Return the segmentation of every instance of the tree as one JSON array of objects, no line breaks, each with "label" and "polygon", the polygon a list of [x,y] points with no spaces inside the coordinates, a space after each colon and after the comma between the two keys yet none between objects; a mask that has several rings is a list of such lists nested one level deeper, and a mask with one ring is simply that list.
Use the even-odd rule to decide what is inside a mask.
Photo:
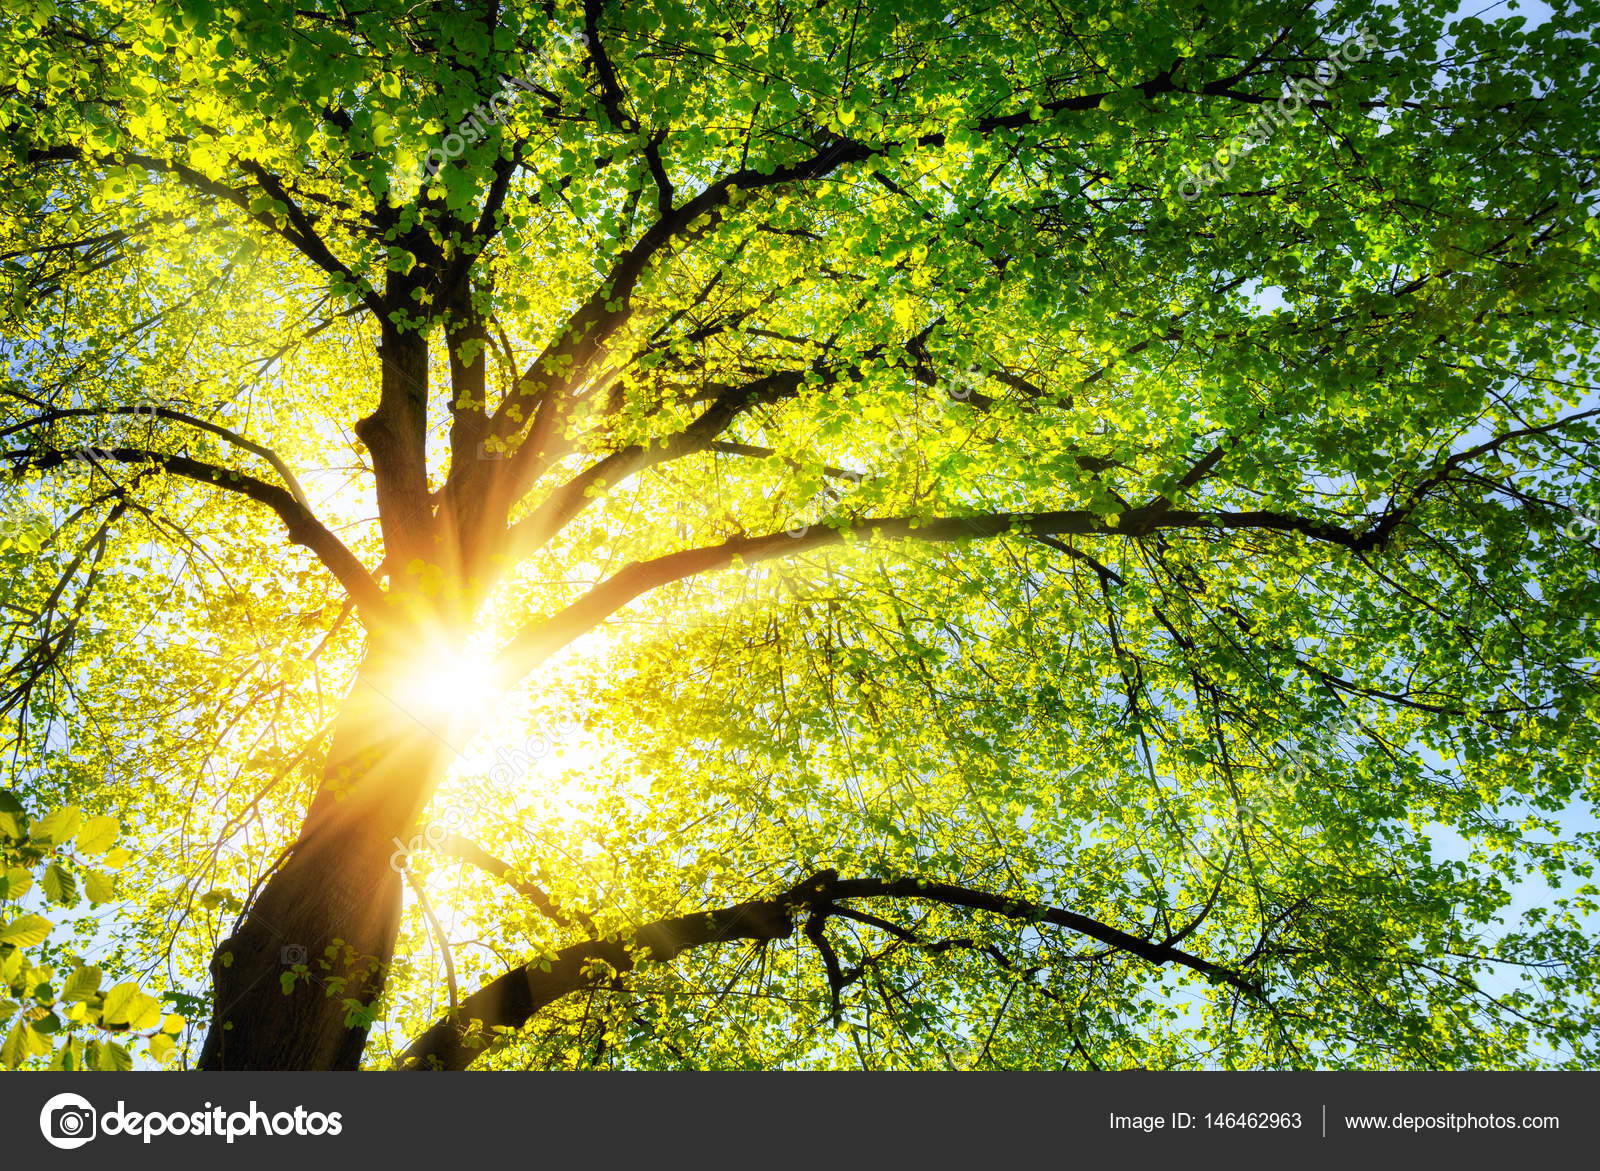
[{"label": "tree", "polygon": [[1458,18],[1437,4],[757,4],[360,0],[33,0],[8,5],[0,192],[5,273],[6,692],[17,826],[59,804],[122,822],[138,845],[118,877],[126,918],[61,943],[18,935],[54,963],[103,946],[207,1026],[203,1068],[602,1064],[1121,1067],[1593,1065],[1597,1047],[1594,912],[1596,521],[1596,5],[1560,2],[1546,20]]}]

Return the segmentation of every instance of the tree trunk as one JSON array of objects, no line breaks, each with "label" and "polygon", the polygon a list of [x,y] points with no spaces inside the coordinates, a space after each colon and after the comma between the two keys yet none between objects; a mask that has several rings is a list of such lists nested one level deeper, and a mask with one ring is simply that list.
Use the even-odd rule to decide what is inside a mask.
[{"label": "tree trunk", "polygon": [[394,703],[380,673],[365,665],[341,713],[321,785],[295,845],[247,911],[236,932],[218,947],[211,962],[215,1013],[199,1062],[205,1070],[350,1070],[359,1066],[368,1031],[360,1012],[380,997],[394,948],[401,913],[403,848],[416,834],[417,822],[453,753],[438,728],[430,728]]}]

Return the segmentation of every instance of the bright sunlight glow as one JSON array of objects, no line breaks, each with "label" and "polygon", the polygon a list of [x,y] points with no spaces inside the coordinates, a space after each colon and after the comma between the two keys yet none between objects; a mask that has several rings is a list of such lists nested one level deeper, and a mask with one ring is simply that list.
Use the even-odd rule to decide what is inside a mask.
[{"label": "bright sunlight glow", "polygon": [[453,719],[482,714],[494,705],[497,699],[490,663],[486,657],[456,653],[445,653],[425,656],[399,680],[394,701],[419,719],[426,721],[443,717]]}]

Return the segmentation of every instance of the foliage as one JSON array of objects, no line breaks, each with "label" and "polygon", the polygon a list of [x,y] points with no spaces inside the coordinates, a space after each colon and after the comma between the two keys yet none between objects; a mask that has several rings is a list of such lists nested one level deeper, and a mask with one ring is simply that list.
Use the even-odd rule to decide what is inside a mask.
[{"label": "foliage", "polygon": [[[358,790],[329,747],[360,704],[387,705],[435,738],[451,765],[419,786],[420,816],[368,833],[413,879],[382,1001],[370,1003],[289,937],[272,995],[323,994],[373,1029],[364,1061],[388,1066],[438,1022],[486,1067],[1588,1067],[1598,1062],[1596,573],[1597,57],[1593,0],[1558,2],[1546,19],[1453,15],[1447,4],[1006,4],[717,2],[417,4],[386,0],[36,0],[7,6],[0,41],[15,74],[0,90],[0,427],[7,470],[1,701],[18,795],[131,830],[115,941],[128,977],[161,963],[182,996],[205,991],[208,961],[295,855],[314,795]],[[127,1050],[51,1039],[54,1026],[172,1036],[90,985],[11,917],[15,1053],[96,1066]],[[58,903],[92,879],[37,820],[7,838],[7,864]],[[528,1020],[450,1012],[508,970],[553,994]],[[1196,198],[1183,179],[1252,129],[1289,86],[1303,97]],[[1354,42],[1369,46],[1322,88],[1316,68]],[[681,917],[746,904],[739,929]]]},{"label": "foliage", "polygon": [[111,872],[126,864],[131,852],[115,844],[122,832],[114,817],[84,817],[81,809],[68,805],[31,820],[13,794],[0,789],[0,980],[6,997],[0,1000],[0,1026],[6,1026],[0,1049],[0,1065],[12,1070],[25,1065],[65,1070],[126,1070],[134,1066],[129,1041],[142,1040],[150,1058],[159,1063],[173,1054],[186,1021],[180,1016],[161,1012],[161,999],[144,992],[136,981],[124,981],[103,989],[104,972],[49,940],[57,924],[30,909],[23,900],[32,891],[43,911],[55,906],[70,911],[86,900],[92,907],[115,901]]}]

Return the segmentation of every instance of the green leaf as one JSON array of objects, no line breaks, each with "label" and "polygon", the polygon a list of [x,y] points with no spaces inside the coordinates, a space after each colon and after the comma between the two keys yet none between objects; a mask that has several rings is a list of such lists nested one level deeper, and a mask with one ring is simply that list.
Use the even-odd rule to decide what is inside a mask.
[{"label": "green leaf", "polygon": [[28,828],[28,819],[21,804],[10,790],[0,789],[0,835],[20,840],[27,836]]},{"label": "green leaf", "polygon": [[0,1063],[10,1069],[17,1069],[29,1058],[49,1054],[50,1046],[47,1040],[35,1031],[25,1019],[19,1018],[7,1033],[4,1042],[0,1044]]},{"label": "green leaf", "polygon": [[108,1072],[125,1072],[133,1069],[134,1065],[131,1053],[122,1046],[114,1042],[94,1040],[89,1042],[86,1062],[90,1068]]},{"label": "green leaf", "polygon": [[98,991],[102,976],[101,970],[94,966],[81,966],[68,976],[62,987],[61,998],[69,1002],[86,1001],[91,999]]},{"label": "green leaf", "polygon": [[47,839],[58,845],[63,844],[72,839],[77,832],[82,822],[82,812],[77,806],[68,805],[60,808],[35,821],[32,827],[32,832],[35,837]]},{"label": "green leaf", "polygon": [[115,845],[121,831],[120,824],[116,818],[107,816],[96,816],[88,820],[77,833],[75,841],[76,847],[79,852],[92,855],[104,853]]},{"label": "green leaf", "polygon": [[0,876],[0,898],[17,899],[27,894],[34,884],[34,880],[30,871],[21,867],[14,867],[4,871],[3,876]]},{"label": "green leaf", "polygon": [[136,983],[125,982],[115,986],[106,993],[102,1014],[105,1023],[113,1025],[126,1024],[130,1029],[139,1030],[155,1027],[161,1021],[160,1002],[144,993]]},{"label": "green leaf", "polygon": [[101,872],[86,868],[82,873],[84,891],[92,904],[98,905],[113,901],[116,897],[112,878]]},{"label": "green leaf", "polygon": [[69,906],[73,905],[77,899],[77,881],[75,876],[60,864],[52,864],[45,871],[41,879],[41,886],[47,898],[53,902]]},{"label": "green leaf", "polygon": [[41,942],[48,936],[52,928],[50,921],[34,914],[26,914],[13,919],[0,928],[0,944],[14,944],[24,947],[31,946]]}]

